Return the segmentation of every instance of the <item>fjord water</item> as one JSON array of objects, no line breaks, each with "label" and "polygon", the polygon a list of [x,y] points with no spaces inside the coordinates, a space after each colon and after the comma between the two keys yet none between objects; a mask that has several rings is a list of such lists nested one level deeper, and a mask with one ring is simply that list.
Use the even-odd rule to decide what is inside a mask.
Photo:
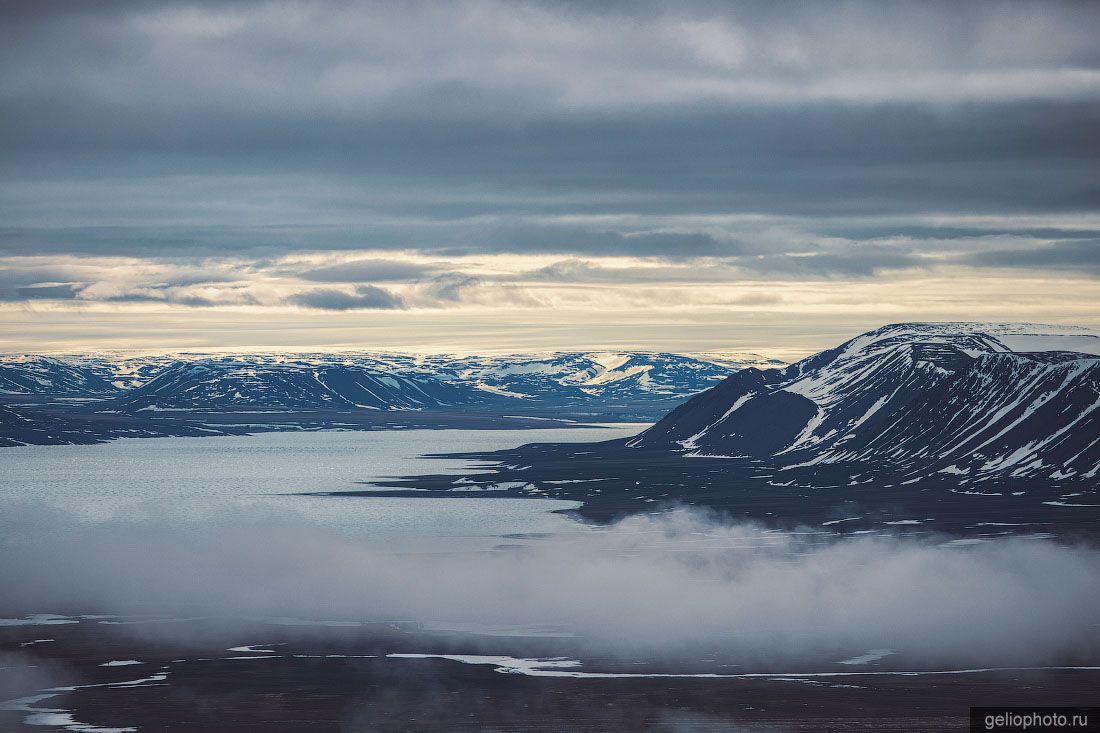
[{"label": "fjord water", "polygon": [[497,450],[534,442],[591,442],[631,436],[647,425],[623,423],[570,429],[349,431],[272,432],[233,437],[124,439],[96,445],[24,446],[0,450],[0,499],[31,508],[64,509],[87,522],[121,519],[198,522],[216,517],[221,523],[234,516],[302,522],[407,549],[443,542],[450,546],[477,546],[511,533],[566,531],[577,524],[554,511],[576,507],[576,502],[546,499],[493,498],[492,491],[466,497],[418,498],[316,496],[309,492],[369,491],[371,482],[398,476],[425,474],[461,474],[474,464],[465,460],[423,457],[427,454]]}]

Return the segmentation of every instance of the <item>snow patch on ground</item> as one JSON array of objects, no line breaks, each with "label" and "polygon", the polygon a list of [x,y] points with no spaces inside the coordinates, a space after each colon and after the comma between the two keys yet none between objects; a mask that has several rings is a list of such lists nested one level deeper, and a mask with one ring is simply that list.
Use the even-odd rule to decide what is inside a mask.
[{"label": "snow patch on ground", "polygon": [[840,664],[849,665],[864,665],[884,658],[895,653],[894,649],[870,649],[867,653],[837,662]]}]

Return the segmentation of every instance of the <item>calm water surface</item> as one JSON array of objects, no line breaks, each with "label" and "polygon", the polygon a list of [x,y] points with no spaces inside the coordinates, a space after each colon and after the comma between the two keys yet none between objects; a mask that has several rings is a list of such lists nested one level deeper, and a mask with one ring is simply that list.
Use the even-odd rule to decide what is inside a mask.
[{"label": "calm water surface", "polygon": [[462,460],[423,458],[423,454],[504,449],[532,442],[589,442],[630,436],[647,426],[640,424],[617,424],[591,428],[524,430],[424,430],[345,432],[332,431],[267,433],[232,437],[125,439],[92,446],[28,446],[0,449],[0,495],[12,512],[52,506],[75,514],[87,522],[152,518],[176,522],[233,521],[234,517],[304,522],[387,542],[402,538],[416,543],[424,538],[483,539],[510,533],[568,531],[575,523],[551,511],[578,506],[573,502],[544,499],[514,499],[479,496],[446,499],[317,497],[287,495],[296,492],[363,490],[373,481],[392,476],[434,473],[463,474],[474,465]]}]

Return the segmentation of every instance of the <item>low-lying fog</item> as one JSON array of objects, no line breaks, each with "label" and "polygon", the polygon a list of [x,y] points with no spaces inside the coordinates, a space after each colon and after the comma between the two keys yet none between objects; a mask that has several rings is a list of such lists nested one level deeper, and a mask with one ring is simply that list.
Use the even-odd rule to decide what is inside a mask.
[{"label": "low-lying fog", "polygon": [[1095,662],[1100,648],[1100,551],[1037,539],[1008,539],[963,546],[945,546],[945,538],[841,537],[811,532],[784,534],[683,509],[659,516],[635,516],[608,526],[508,544],[489,552],[395,553],[339,532],[284,519],[245,519],[238,515],[195,523],[138,519],[86,522],[58,510],[11,503],[0,505],[0,616],[40,612],[407,621],[442,627],[549,625],[578,635],[578,643],[591,653],[686,658],[722,652],[746,664],[815,664],[875,649],[897,650],[894,660],[912,665],[996,666]]}]

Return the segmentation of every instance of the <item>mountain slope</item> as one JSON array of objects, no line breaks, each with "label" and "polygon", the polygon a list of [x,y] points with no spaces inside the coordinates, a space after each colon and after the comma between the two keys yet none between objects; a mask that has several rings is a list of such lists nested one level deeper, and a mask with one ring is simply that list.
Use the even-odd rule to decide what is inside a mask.
[{"label": "mountain slope", "polygon": [[90,367],[57,359],[38,356],[13,356],[0,359],[0,394],[11,395],[66,397],[98,397],[116,392],[117,388]]},{"label": "mountain slope", "polygon": [[779,361],[768,361],[754,355],[735,354],[698,356],[650,352],[565,352],[540,355],[513,355],[478,357],[427,357],[420,364],[442,378],[472,385],[480,389],[522,400],[528,404],[569,409],[575,411],[633,411],[640,416],[658,417],[686,397],[706,389],[738,369],[748,366],[767,367],[781,365]]},{"label": "mountain slope", "polygon": [[491,396],[463,385],[448,384],[428,377],[381,373],[360,366],[289,361],[256,364],[234,359],[211,359],[178,363],[164,369],[146,383],[111,402],[111,408],[128,411],[189,410],[203,411],[257,409],[306,410],[329,409],[417,410],[481,405],[494,401]]},{"label": "mountain slope", "polygon": [[627,445],[638,450],[678,451],[688,456],[746,456],[786,468],[849,467],[852,472],[885,469],[918,477],[936,473],[960,476],[960,484],[1000,476],[1052,479],[1096,477],[1100,466],[1100,337],[1079,329],[1010,324],[951,324],[896,324],[873,331],[779,371],[746,369],[685,403]]},{"label": "mountain slope", "polygon": [[367,407],[381,409],[410,409],[476,405],[527,414],[546,414],[564,411],[577,420],[591,417],[656,420],[689,396],[704,390],[745,366],[774,367],[783,363],[749,354],[715,353],[697,356],[650,352],[571,352],[477,356],[393,354],[370,352],[225,355],[180,354],[175,360],[162,356],[87,355],[73,358],[123,391],[110,409],[192,409],[209,410],[261,408],[308,409]]}]

